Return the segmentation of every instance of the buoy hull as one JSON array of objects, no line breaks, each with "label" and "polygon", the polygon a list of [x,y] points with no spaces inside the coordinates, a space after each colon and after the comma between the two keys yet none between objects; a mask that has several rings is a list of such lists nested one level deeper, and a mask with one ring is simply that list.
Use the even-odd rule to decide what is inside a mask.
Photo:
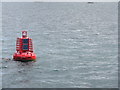
[{"label": "buoy hull", "polygon": [[30,61],[35,61],[36,59],[36,54],[31,52],[27,52],[23,53],[19,54],[21,53],[14,53],[13,58],[14,60],[19,61],[25,61],[23,62]]}]

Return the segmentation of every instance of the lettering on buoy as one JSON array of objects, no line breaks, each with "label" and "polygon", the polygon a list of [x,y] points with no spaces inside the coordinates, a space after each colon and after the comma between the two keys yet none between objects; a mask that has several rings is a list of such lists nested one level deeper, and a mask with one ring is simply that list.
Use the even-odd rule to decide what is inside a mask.
[{"label": "lettering on buoy", "polygon": [[16,45],[16,51],[13,56],[13,59],[19,61],[35,61],[36,59],[36,55],[33,51],[33,47],[32,40],[31,38],[27,37],[27,31],[22,31],[22,37],[21,38],[17,38]]}]

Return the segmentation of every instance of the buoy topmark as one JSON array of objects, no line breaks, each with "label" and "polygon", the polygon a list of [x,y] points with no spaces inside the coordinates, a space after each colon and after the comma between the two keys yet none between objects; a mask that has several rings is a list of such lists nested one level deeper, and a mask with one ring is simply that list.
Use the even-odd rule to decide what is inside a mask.
[{"label": "buoy topmark", "polygon": [[13,56],[14,61],[15,60],[22,61],[35,61],[36,59],[36,55],[33,51],[33,47],[32,40],[31,38],[27,37],[27,31],[22,31],[22,37],[21,38],[17,38],[16,45],[16,51]]}]

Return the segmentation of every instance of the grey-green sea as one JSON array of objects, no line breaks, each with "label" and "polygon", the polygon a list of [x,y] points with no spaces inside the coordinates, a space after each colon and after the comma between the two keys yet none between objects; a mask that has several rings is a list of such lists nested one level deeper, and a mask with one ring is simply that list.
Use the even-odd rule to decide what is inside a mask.
[{"label": "grey-green sea", "polygon": [[[118,4],[114,2],[97,2],[93,3],[81,2],[60,2],[62,3],[54,2],[20,2],[22,3],[14,2],[3,2],[2,5],[2,61],[1,59],[2,67],[2,87],[5,88],[117,88],[118,86],[118,9]],[[21,36],[21,31],[25,31],[24,30],[28,31],[28,36],[33,39],[34,51],[37,56],[36,62],[28,62],[26,63],[12,60],[12,56],[16,50],[16,38]]]}]

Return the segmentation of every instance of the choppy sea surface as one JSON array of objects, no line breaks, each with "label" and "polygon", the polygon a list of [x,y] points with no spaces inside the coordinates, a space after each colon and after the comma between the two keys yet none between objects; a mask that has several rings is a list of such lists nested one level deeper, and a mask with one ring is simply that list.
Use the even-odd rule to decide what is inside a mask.
[{"label": "choppy sea surface", "polygon": [[[118,16],[117,11],[118,7],[117,3],[112,2],[110,3],[104,3],[106,2],[100,3],[70,3],[51,3],[47,2],[45,3],[41,2],[29,3],[21,2],[23,3],[14,3],[2,3],[2,58],[9,58],[10,60],[2,59],[2,87],[5,88],[108,88],[106,87],[113,88],[118,87],[118,27]],[[34,51],[37,55],[37,62],[31,62],[25,63],[12,60],[12,56],[15,51],[16,39],[17,37],[21,37],[21,30],[27,30],[29,37],[33,39]]]}]

